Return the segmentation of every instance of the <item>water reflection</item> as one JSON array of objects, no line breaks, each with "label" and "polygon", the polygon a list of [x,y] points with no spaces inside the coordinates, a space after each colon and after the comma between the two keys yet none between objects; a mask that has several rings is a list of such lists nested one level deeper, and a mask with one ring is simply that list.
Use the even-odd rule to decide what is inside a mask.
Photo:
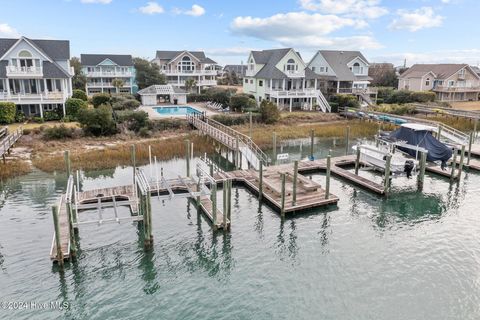
[{"label": "water reflection", "polygon": [[[293,265],[296,263],[296,256],[297,258],[299,248],[296,241],[297,239],[296,227],[296,223],[294,219],[286,220],[281,219],[280,222],[279,231],[277,236],[276,247],[276,251],[279,256],[280,260],[285,261],[286,258],[289,258]],[[286,224],[290,227],[285,230]]]},{"label": "water reflection", "polygon": [[117,168],[113,168],[109,169],[105,169],[88,171],[82,171],[83,177],[86,178],[92,179],[103,178],[113,178]]}]

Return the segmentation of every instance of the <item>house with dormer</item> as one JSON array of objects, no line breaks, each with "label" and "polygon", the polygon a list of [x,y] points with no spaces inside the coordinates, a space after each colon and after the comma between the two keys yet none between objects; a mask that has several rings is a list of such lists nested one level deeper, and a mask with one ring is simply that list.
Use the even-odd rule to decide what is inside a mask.
[{"label": "house with dormer", "polygon": [[[82,67],[82,73],[86,76],[87,80],[85,90],[88,96],[98,93],[125,93],[134,94],[138,91],[138,87],[136,83],[136,74],[133,62],[132,55],[96,54],[81,54],[80,58]],[[121,80],[122,87],[115,87],[115,79]]]},{"label": "house with dormer", "polygon": [[372,78],[368,76],[369,67],[370,65],[368,61],[361,52],[357,51],[323,50],[319,50],[308,63],[308,67],[320,77],[322,92],[329,96],[336,94],[354,94],[361,97],[368,102],[371,94],[376,94],[376,89],[368,87]]},{"label": "house with dormer", "polygon": [[155,59],[151,62],[158,64],[160,68],[160,73],[165,75],[168,84],[170,84],[175,87],[186,89],[186,85],[193,83],[199,93],[202,89],[218,85],[217,84],[217,76],[218,72],[216,68],[216,62],[206,56],[203,51],[157,51]]},{"label": "house with dormer", "polygon": [[247,69],[243,81],[243,92],[254,96],[258,103],[265,99],[276,103],[279,108],[291,111],[294,109],[305,109],[312,110],[314,106],[318,106],[324,112],[330,111],[330,107],[319,89],[318,75],[309,69],[299,53],[291,48],[285,48],[283,49],[277,49],[257,51],[251,51],[247,61]]},{"label": "house with dormer", "polygon": [[18,39],[0,39],[0,101],[12,102],[16,104],[17,110],[22,112],[28,117],[38,116],[43,117],[45,111],[55,111],[65,114],[65,100],[72,95],[72,85],[73,69],[70,65],[70,46],[69,41],[59,40],[44,40],[22,37]]},{"label": "house with dormer", "polygon": [[431,91],[435,92],[437,100],[442,101],[475,101],[479,100],[480,92],[480,76],[472,67],[467,64],[415,64],[399,76],[398,90],[425,91]]}]

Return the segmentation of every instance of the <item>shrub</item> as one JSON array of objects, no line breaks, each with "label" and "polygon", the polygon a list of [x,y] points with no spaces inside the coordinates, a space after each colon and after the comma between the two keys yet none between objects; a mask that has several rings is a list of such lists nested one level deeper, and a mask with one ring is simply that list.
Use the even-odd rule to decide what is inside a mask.
[{"label": "shrub", "polygon": [[210,98],[209,95],[205,94],[191,94],[187,95],[187,102],[204,102],[209,101]]},{"label": "shrub", "polygon": [[62,117],[60,114],[61,111],[57,110],[53,110],[55,111],[46,111],[44,114],[44,120],[47,121],[57,121],[61,119]]},{"label": "shrub", "polygon": [[139,135],[139,136],[144,137],[148,137],[152,134],[151,133],[148,127],[142,127],[141,129],[140,127],[139,133],[138,131]]},{"label": "shrub", "polygon": [[111,101],[113,110],[119,111],[122,110],[133,110],[139,107],[141,103],[137,100],[131,95],[117,95],[112,97]]},{"label": "shrub", "polygon": [[265,100],[263,100],[260,105],[260,109],[259,107],[261,117],[261,121],[266,124],[272,124],[276,122],[280,119],[280,112],[277,107],[273,102]]},{"label": "shrub", "polygon": [[9,124],[14,122],[17,110],[16,112],[16,106],[14,103],[10,102],[0,102],[0,123]]},{"label": "shrub", "polygon": [[180,119],[164,119],[160,120],[157,120],[149,121],[150,127],[154,130],[162,131],[169,130],[185,129],[188,127],[187,126],[186,122]]},{"label": "shrub", "polygon": [[398,91],[393,91],[391,95],[385,98],[384,101],[387,103],[397,103],[401,104],[408,103],[412,102],[411,97],[411,92],[407,90],[396,90]]},{"label": "shrub", "polygon": [[81,99],[75,98],[70,98],[66,100],[66,114],[72,118],[75,119],[77,116],[80,110],[89,108],[88,107],[87,102]]},{"label": "shrub", "polygon": [[33,117],[33,118],[32,120],[37,123],[43,123],[46,121],[41,117]]},{"label": "shrub", "polygon": [[379,99],[385,99],[391,96],[395,90],[393,87],[378,87],[377,90],[378,90],[377,97]]},{"label": "shrub", "polygon": [[338,108],[339,104],[336,102],[329,102],[329,104],[331,108],[331,112],[336,113],[334,112],[338,112]]},{"label": "shrub", "polygon": [[86,93],[85,92],[85,91],[78,89],[74,89],[72,93],[72,98],[77,99],[79,99],[84,101],[88,101],[88,98]]},{"label": "shrub", "polygon": [[415,107],[409,105],[401,104],[403,105],[395,104],[385,104],[378,106],[374,109],[377,111],[385,113],[389,113],[398,115],[413,114],[415,111]]},{"label": "shrub", "polygon": [[256,107],[256,101],[246,94],[237,94],[231,97],[230,98],[230,107],[235,111],[241,111],[248,108],[248,109],[252,109]]},{"label": "shrub", "polygon": [[358,100],[355,96],[346,94],[337,94],[332,97],[332,102],[337,103],[338,107],[347,108],[359,108],[360,104]]},{"label": "shrub", "polygon": [[17,111],[15,117],[15,122],[19,122],[23,123],[26,119],[26,117],[23,111]]},{"label": "shrub", "polygon": [[106,105],[101,105],[94,109],[81,109],[78,114],[77,118],[85,134],[90,135],[98,136],[111,135],[117,133],[117,128],[112,116],[112,110],[110,106]]},{"label": "shrub", "polygon": [[51,127],[44,130],[43,135],[44,139],[49,140],[64,140],[69,138],[73,138],[74,134],[74,130],[73,128],[69,128],[62,124],[63,125]]},{"label": "shrub", "polygon": [[111,97],[109,94],[105,93],[97,93],[92,96],[92,103],[95,108],[96,108],[102,105],[106,105],[111,103]]},{"label": "shrub", "polygon": [[125,123],[128,129],[137,132],[142,128],[148,126],[148,115],[146,112],[142,111],[123,111],[125,112],[118,113],[118,122],[121,123]]},{"label": "shrub", "polygon": [[427,91],[418,91],[414,92],[411,92],[411,98],[412,102],[417,102],[421,103],[432,102],[435,100],[436,96],[437,95],[433,92]]},{"label": "shrub", "polygon": [[23,135],[28,135],[33,131],[31,129],[23,129]]}]

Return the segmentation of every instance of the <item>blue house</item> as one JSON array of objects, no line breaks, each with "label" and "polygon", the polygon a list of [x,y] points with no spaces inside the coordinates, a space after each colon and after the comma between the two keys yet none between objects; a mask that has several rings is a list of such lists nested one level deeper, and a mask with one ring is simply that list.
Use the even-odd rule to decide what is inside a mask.
[{"label": "blue house", "polygon": [[[86,87],[86,92],[88,96],[98,93],[127,93],[134,94],[138,91],[138,87],[136,83],[136,73],[131,55],[90,54],[81,54],[80,61],[81,59],[82,71],[87,78]],[[122,80],[123,86],[118,88],[114,86],[113,80],[116,79]]]}]

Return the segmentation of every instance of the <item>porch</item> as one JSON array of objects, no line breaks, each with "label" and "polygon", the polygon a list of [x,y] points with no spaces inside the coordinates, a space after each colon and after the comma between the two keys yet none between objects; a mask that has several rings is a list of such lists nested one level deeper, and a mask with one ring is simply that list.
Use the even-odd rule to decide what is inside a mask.
[{"label": "porch", "polygon": [[39,117],[43,118],[46,112],[57,112],[61,116],[66,116],[65,104],[52,104],[16,104],[17,112],[23,112],[26,117]]}]

